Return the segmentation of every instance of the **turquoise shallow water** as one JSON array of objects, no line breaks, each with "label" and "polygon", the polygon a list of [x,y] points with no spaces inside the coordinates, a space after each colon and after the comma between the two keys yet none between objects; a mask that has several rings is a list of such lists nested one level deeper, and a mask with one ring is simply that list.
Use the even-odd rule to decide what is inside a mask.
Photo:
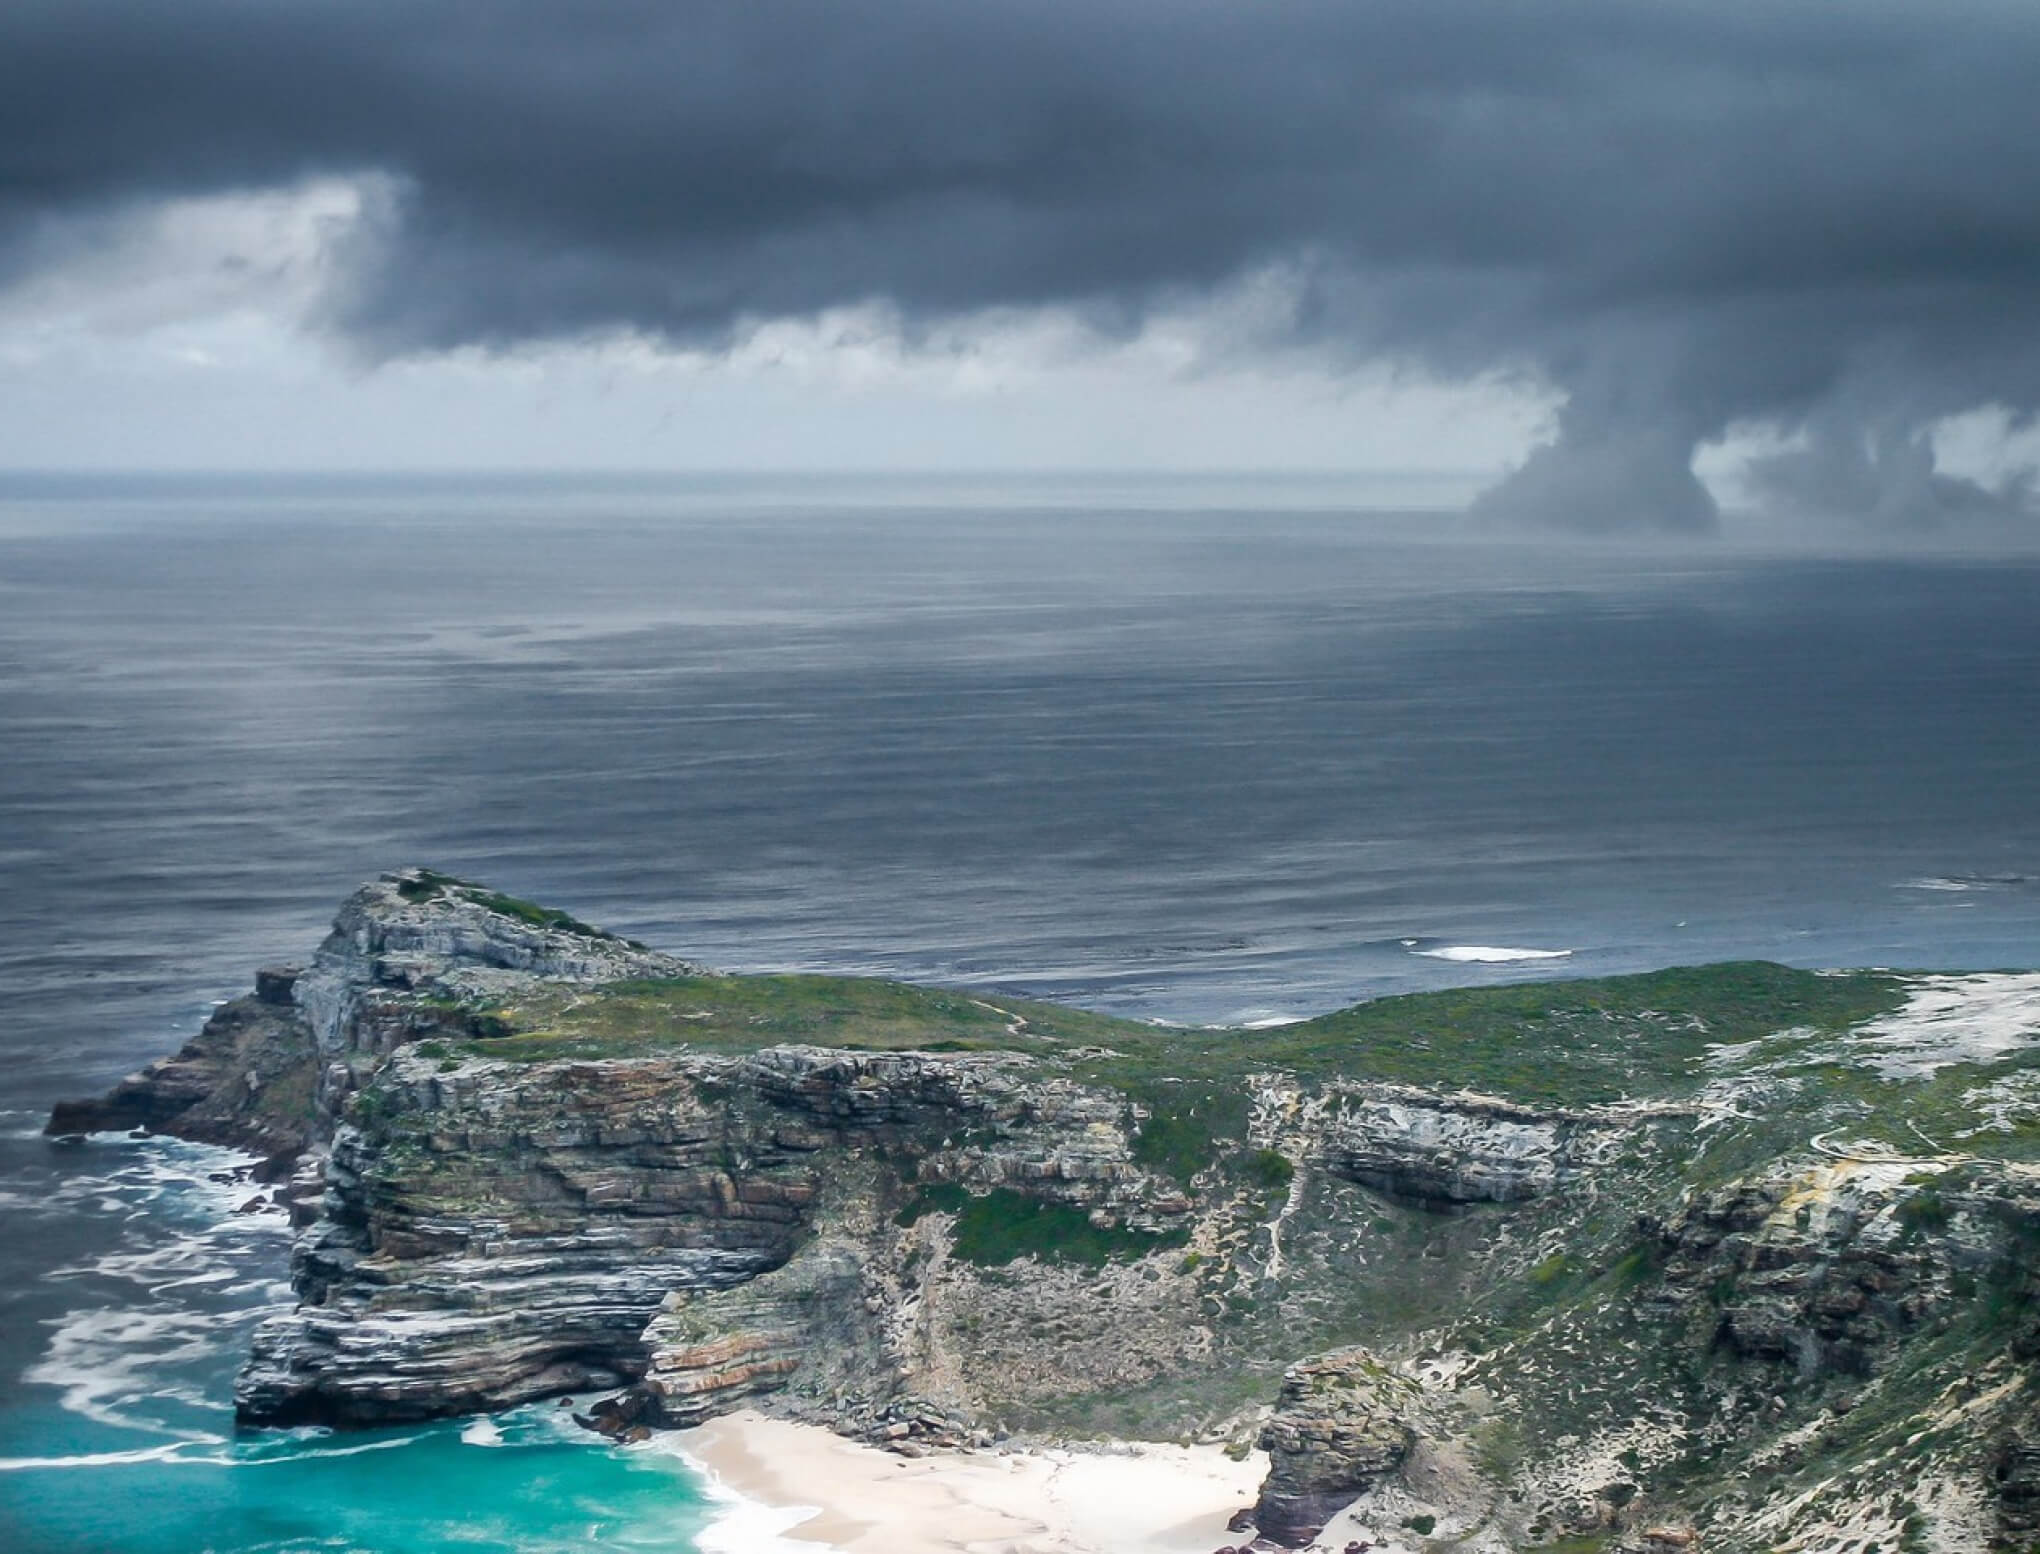
[{"label": "turquoise shallow water", "polygon": [[[313,1554],[471,1554],[694,1551],[696,1537],[718,1514],[696,1474],[666,1450],[612,1447],[587,1435],[558,1406],[518,1409],[488,1420],[339,1435],[305,1431],[236,1437],[230,1407],[231,1376],[246,1329],[284,1298],[285,1229],[275,1216],[234,1213],[251,1189],[232,1180],[238,1157],[169,1141],[110,1139],[60,1153],[68,1169],[38,1202],[10,1192],[8,1206],[28,1222],[79,1239],[83,1254],[58,1264],[49,1280],[62,1309],[43,1316],[44,1353],[21,1377],[33,1406],[0,1414],[0,1509],[14,1549],[60,1554]],[[48,1147],[15,1134],[11,1147]]]},{"label": "turquoise shallow water", "polygon": [[555,1551],[690,1551],[709,1513],[688,1470],[672,1456],[594,1447],[569,1437],[543,1409],[530,1409],[501,1418],[501,1445],[469,1445],[456,1425],[415,1432],[376,1432],[339,1441],[265,1441],[193,1451],[111,1472],[104,1463],[84,1469],[27,1469],[11,1476],[8,1489],[17,1535],[33,1548],[152,1554],[230,1548],[239,1551],[380,1551],[551,1554]]}]

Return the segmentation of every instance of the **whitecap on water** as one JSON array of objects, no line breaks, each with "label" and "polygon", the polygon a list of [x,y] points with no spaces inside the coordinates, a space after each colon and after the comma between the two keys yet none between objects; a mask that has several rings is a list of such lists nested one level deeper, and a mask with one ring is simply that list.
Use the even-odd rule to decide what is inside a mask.
[{"label": "whitecap on water", "polygon": [[165,1209],[206,1223],[229,1219],[257,1188],[249,1177],[258,1157],[233,1150],[154,1136],[138,1137],[97,1136],[75,1146],[74,1169],[45,1194],[41,1207],[48,1217],[68,1217],[82,1211],[139,1219]]},{"label": "whitecap on water", "polygon": [[189,1443],[173,1442],[153,1447],[130,1450],[79,1454],[69,1456],[0,1458],[0,1472],[101,1467],[173,1460],[186,1451]]},{"label": "whitecap on water", "polygon": [[264,1250],[251,1242],[250,1231],[258,1228],[245,1221],[227,1222],[173,1238],[161,1245],[103,1253],[80,1262],[51,1270],[45,1277],[56,1282],[93,1274],[131,1284],[153,1296],[163,1297],[179,1290],[200,1290],[210,1287],[232,1287],[252,1291],[244,1264]]},{"label": "whitecap on water", "polygon": [[500,1427],[488,1418],[478,1418],[470,1422],[460,1430],[460,1439],[466,1444],[485,1447],[499,1447],[504,1445],[504,1435]]},{"label": "whitecap on water", "polygon": [[1546,949],[1476,945],[1446,945],[1413,951],[1418,955],[1457,963],[1495,964],[1562,959],[1572,957],[1573,949]]},{"label": "whitecap on water", "polygon": [[2015,889],[2032,882],[2026,876],[2015,874],[1958,874],[1945,876],[1923,876],[1901,881],[1896,888],[1900,889],[1938,893],[1961,893]]},{"label": "whitecap on water", "polygon": [[[96,1140],[68,1156],[74,1169],[44,1195],[43,1210],[109,1221],[101,1250],[40,1274],[52,1286],[77,1289],[73,1309],[43,1321],[50,1334],[41,1356],[20,1373],[23,1383],[55,1389],[57,1407],[105,1426],[200,1445],[222,1445],[228,1405],[215,1395],[218,1374],[242,1327],[289,1298],[281,1263],[288,1230],[281,1217],[235,1213],[251,1193],[249,1155],[163,1138]],[[154,1461],[161,1448],[109,1443],[110,1461]]]}]

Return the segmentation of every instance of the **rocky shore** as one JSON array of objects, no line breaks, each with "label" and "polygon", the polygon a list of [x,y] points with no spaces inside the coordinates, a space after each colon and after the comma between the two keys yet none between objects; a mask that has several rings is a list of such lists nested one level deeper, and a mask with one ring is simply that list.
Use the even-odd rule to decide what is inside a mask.
[{"label": "rocky shore", "polygon": [[561,1395],[609,1434],[692,1427],[744,1407],[820,1425],[902,1456],[1103,1434],[1185,1439],[1269,1458],[1257,1500],[1236,1517],[1240,1533],[1285,1546],[1657,1548],[2017,1548],[2035,1520],[2040,1173],[2021,1156],[2024,1123],[1917,1152],[1869,1141],[1894,1106],[1908,1125],[2017,1089],[2032,1052],[2015,1047],[1989,1072],[1853,1078],[1846,1021],[1818,1031],[1781,1004],[1775,1038],[1705,1044],[1707,1011],[1557,1004],[1497,1025],[1495,1075],[1524,1072],[1510,1043],[1550,1042],[1553,1072],[1604,1043],[1611,1073],[1662,1073],[1650,1093],[1491,1094],[1446,1071],[1435,1086],[1366,1074],[1466,1026],[1461,1006],[1412,1001],[1363,1039],[1337,1016],[1302,1034],[1183,1033],[887,985],[723,978],[531,903],[416,868],[363,886],[304,968],[271,968],[184,1048],[94,1099],[57,1107],[50,1133],[146,1128],[260,1154],[293,1212],[296,1308],[259,1328],[236,1394],[244,1424],[359,1426],[483,1411]]}]

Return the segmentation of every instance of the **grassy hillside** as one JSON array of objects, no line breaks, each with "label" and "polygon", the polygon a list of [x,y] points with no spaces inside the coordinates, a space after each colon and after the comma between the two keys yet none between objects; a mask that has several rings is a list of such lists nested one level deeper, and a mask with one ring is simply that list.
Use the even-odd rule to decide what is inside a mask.
[{"label": "grassy hillside", "polygon": [[1135,1084],[1163,1075],[1185,1080],[1233,1078],[1253,1067],[1278,1067],[1302,1074],[1468,1088],[1528,1102],[1588,1104],[1627,1097],[1684,1095],[1702,1080],[1710,1049],[1792,1031],[1808,1036],[1841,1031],[1903,1002],[1904,980],[1886,973],[1816,973],[1748,961],[1616,977],[1419,993],[1375,1000],[1286,1027],[1252,1030],[1159,1026],[1050,1005],[871,979],[808,975],[702,976],[619,983],[593,989],[550,987],[490,1010],[507,1034],[487,1044],[494,1055],[529,1059],[630,1054],[677,1047],[738,1053],[790,1041],[868,1050],[1016,1051],[1069,1056],[1101,1081]]}]

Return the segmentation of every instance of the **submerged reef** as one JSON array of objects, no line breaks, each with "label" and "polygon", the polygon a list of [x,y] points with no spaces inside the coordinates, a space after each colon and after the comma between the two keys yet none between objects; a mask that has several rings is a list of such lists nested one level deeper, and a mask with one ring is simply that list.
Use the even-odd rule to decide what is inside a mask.
[{"label": "submerged reef", "polygon": [[356,891],[307,966],[269,968],[179,1053],[51,1116],[52,1134],[139,1128],[253,1150],[294,1222],[294,1308],[259,1327],[236,1392],[244,1425],[372,1426],[603,1392],[584,1419],[609,1433],[688,1426],[742,1405],[809,1421],[910,1454],[1024,1437],[1203,1439],[1270,1454],[1261,1500],[1239,1519],[1268,1542],[1436,1549],[2029,1549],[2040,1534],[2040,1030],[2034,977],[1826,974],[1748,963],[1384,999],[1274,1030],[1173,1029],[1008,998],[844,977],[720,975],[475,883],[407,868]]}]

